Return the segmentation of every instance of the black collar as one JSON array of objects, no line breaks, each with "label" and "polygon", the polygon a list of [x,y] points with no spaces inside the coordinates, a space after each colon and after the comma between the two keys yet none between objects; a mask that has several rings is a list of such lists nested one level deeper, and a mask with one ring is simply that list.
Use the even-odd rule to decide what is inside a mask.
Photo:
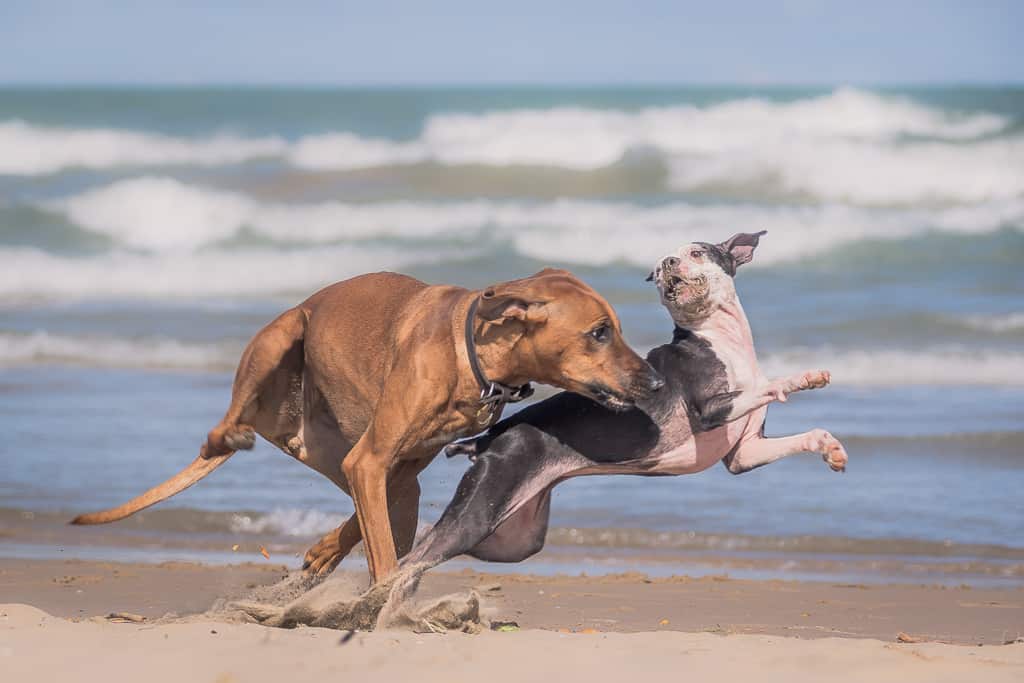
[{"label": "black collar", "polygon": [[684,340],[691,340],[694,336],[694,332],[676,325],[674,329],[672,343],[677,343]]},{"label": "black collar", "polygon": [[514,387],[488,380],[480,366],[475,344],[474,324],[476,313],[480,299],[475,297],[468,310],[465,325],[465,343],[469,362],[475,378],[481,390],[479,401],[481,405],[477,413],[478,422],[483,426],[490,426],[499,420],[505,405],[526,399],[534,393],[532,386],[528,383],[518,387]]}]

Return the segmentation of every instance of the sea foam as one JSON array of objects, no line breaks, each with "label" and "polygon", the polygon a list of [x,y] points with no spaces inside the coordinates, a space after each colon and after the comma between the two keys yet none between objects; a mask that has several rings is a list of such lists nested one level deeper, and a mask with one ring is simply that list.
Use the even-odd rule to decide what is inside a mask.
[{"label": "sea foam", "polygon": [[1004,314],[976,315],[968,316],[956,320],[976,330],[998,334],[1005,334],[1024,330],[1024,312],[1013,312]]},{"label": "sea foam", "polygon": [[[1006,351],[943,347],[912,350],[898,349],[859,350],[822,346],[793,348],[778,352],[761,354],[760,364],[767,377],[782,377],[813,369],[828,369],[832,374],[834,383],[843,386],[927,386],[966,385],[1024,387],[1024,354]],[[0,332],[0,366],[21,366],[45,363],[94,367],[199,370],[225,372],[233,370],[246,340],[238,339],[207,343],[187,342],[170,338],[55,334],[39,331],[31,333]]]},{"label": "sea foam", "polygon": [[327,248],[292,250],[244,249],[205,250],[184,257],[177,253],[141,254],[121,250],[91,258],[62,256],[31,248],[0,248],[0,261],[6,265],[0,272],[0,300],[23,303],[35,299],[79,300],[101,298],[148,299],[167,299],[201,297],[280,297],[289,301],[298,301],[324,285],[365,272],[371,263],[374,269],[400,270],[411,262],[424,263],[448,253],[439,248],[432,254],[423,249],[414,254],[392,249],[340,245]]},{"label": "sea foam", "polygon": [[973,348],[924,348],[912,350],[894,349],[851,350],[828,347],[804,347],[766,355],[760,358],[761,369],[770,377],[781,377],[812,369],[826,369],[831,372],[833,381],[837,386],[900,386],[904,385],[935,386],[970,385],[1016,387],[1024,386],[1024,353]]},{"label": "sea foam", "polygon": [[786,102],[751,98],[702,107],[687,105],[626,111],[567,108],[499,111],[476,114],[439,114],[428,119],[419,138],[402,142],[334,133],[305,137],[290,149],[288,159],[296,166],[320,170],[339,170],[429,162],[448,165],[545,166],[588,172],[618,163],[632,150],[649,150],[664,156],[670,167],[669,185],[678,190],[745,193],[753,186],[762,194],[868,204],[902,204],[924,202],[971,202],[1020,196],[1024,191],[1024,142],[1020,138],[988,139],[1007,128],[1007,119],[990,113],[952,114],[899,98],[844,88],[824,96]]},{"label": "sea foam", "polygon": [[38,175],[52,173],[71,168],[107,169],[122,166],[149,166],[182,165],[212,166],[238,163],[254,159],[281,156],[287,145],[282,139],[274,137],[252,139],[225,135],[205,138],[180,138],[152,133],[115,129],[90,129],[47,127],[34,125],[18,120],[0,122],[0,175]]},{"label": "sea foam", "polygon": [[44,127],[20,121],[0,122],[0,174],[29,175],[52,173],[67,168],[107,169],[119,166],[223,165],[267,158],[312,171],[341,171],[429,163],[453,166],[542,166],[585,172],[614,166],[636,151],[651,153],[665,161],[670,188],[680,191],[768,197],[875,205],[976,202],[1020,197],[1024,192],[1024,140],[1006,117],[986,112],[953,112],[930,107],[902,97],[842,87],[829,94],[788,101],[749,97],[706,106],[682,105],[627,110],[565,107],[440,113],[427,117],[418,136],[410,140],[364,137],[350,131],[330,131],[287,140],[279,136],[251,138],[236,136],[176,137],[141,131]]},{"label": "sea foam", "polygon": [[189,343],[169,338],[124,338],[105,336],[85,336],[63,335],[38,331],[30,334],[0,333],[0,365],[16,366],[49,363],[98,367],[215,370],[227,371],[235,366],[242,344],[227,342],[212,344]]},{"label": "sea foam", "polygon": [[489,237],[512,242],[519,254],[540,260],[596,265],[622,261],[645,267],[668,251],[693,240],[724,240],[735,232],[768,229],[770,236],[759,251],[756,263],[767,264],[796,259],[863,239],[899,239],[929,231],[983,235],[1007,226],[1024,226],[1024,200],[1019,199],[947,208],[876,209],[837,204],[807,205],[695,204],[677,201],[651,207],[616,201],[562,200],[547,202],[476,200],[457,202],[404,201],[355,204],[334,201],[302,204],[260,202],[241,194],[191,185],[165,177],[140,177],[121,181],[45,205],[84,229],[111,237],[118,245],[157,252],[194,251],[236,237],[244,230],[292,246],[403,239],[438,240],[457,238],[478,242]]}]

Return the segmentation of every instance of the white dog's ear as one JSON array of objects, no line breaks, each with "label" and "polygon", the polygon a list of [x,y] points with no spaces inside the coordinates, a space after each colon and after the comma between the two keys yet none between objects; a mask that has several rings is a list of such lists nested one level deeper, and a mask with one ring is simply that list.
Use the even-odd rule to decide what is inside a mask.
[{"label": "white dog's ear", "polygon": [[655,281],[654,280],[655,276],[655,272],[651,271],[644,281],[649,282]]},{"label": "white dog's ear", "polygon": [[739,233],[731,237],[718,245],[722,249],[733,257],[734,262],[737,267],[747,263],[752,260],[754,250],[758,246],[759,238],[767,233],[767,231],[761,231],[756,233]]}]

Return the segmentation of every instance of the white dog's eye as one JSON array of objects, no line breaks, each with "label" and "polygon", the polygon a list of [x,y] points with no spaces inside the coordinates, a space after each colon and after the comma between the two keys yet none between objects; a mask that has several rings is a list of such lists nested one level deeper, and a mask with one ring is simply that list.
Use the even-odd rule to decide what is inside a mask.
[{"label": "white dog's eye", "polygon": [[703,256],[703,252],[699,250],[694,250],[690,252],[691,259],[692,258],[697,259],[702,257]]}]

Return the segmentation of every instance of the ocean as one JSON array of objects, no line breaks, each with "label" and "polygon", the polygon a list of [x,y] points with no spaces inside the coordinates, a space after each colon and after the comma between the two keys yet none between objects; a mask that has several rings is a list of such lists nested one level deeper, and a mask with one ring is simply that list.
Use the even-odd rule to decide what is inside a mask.
[{"label": "ocean", "polygon": [[[466,88],[445,89],[0,89],[0,476],[0,556],[256,561],[260,544],[293,567],[309,542],[353,512],[350,499],[316,474],[262,443],[192,489],[130,520],[106,527],[68,528],[72,515],[122,502],[185,466],[227,405],[234,366],[248,338],[271,318],[325,284],[367,271],[396,269],[430,281],[477,287],[553,265],[570,268],[608,297],[620,313],[628,341],[641,352],[670,340],[672,325],[645,276],[657,258],[692,240],[719,241],[738,231],[767,230],[752,264],[741,269],[736,283],[768,375],[820,367],[832,371],[833,385],[769,409],[769,436],[826,427],[846,444],[851,459],[847,474],[833,474],[817,455],[796,456],[736,478],[721,468],[681,478],[590,477],[556,488],[548,548],[513,571],[723,574],[737,576],[1024,585],[1024,88]],[[467,463],[441,457],[424,473],[423,524],[440,515]]]}]

